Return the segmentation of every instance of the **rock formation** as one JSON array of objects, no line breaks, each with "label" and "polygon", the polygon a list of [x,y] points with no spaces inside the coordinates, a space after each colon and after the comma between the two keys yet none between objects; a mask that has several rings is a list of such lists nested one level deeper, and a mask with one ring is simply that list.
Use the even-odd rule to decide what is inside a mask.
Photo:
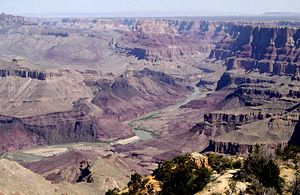
[{"label": "rock formation", "polygon": [[28,70],[7,70],[4,69],[0,70],[0,77],[13,76],[19,76],[19,77],[35,79],[42,80],[46,80],[46,74],[45,72],[41,72]]},{"label": "rock formation", "polygon": [[25,18],[21,16],[18,16],[8,15],[4,13],[1,13],[0,16],[0,26],[4,26],[3,27],[11,25],[21,25],[25,23]]},{"label": "rock formation", "polygon": [[225,39],[216,45],[215,49],[213,49],[210,55],[211,58],[221,59],[226,61],[226,65],[228,70],[240,68],[247,70],[257,69],[260,73],[271,73],[277,75],[294,75],[299,72],[299,44],[300,30],[296,28],[286,27],[261,26],[245,25],[234,25],[228,33]]},{"label": "rock formation", "polygon": [[75,181],[78,182],[83,182],[92,183],[94,182],[93,175],[91,169],[92,165],[91,161],[85,160],[84,160],[80,162],[80,174],[77,180]]},{"label": "rock formation", "polygon": [[127,119],[136,117],[149,111],[161,108],[163,106],[173,104],[171,103],[186,96],[191,90],[185,86],[185,80],[171,76],[162,72],[154,71],[147,68],[139,71],[128,71],[119,77],[112,81],[104,80],[99,80],[95,82],[86,81],[86,84],[92,88],[98,88],[95,92],[95,96],[91,102],[104,110],[106,116],[114,117],[122,121]]}]

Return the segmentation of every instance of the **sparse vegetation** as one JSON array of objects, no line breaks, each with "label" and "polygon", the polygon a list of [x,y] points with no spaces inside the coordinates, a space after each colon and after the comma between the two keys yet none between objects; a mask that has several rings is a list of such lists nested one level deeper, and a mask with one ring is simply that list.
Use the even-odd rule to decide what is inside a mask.
[{"label": "sparse vegetation", "polygon": [[255,179],[254,179],[251,184],[247,189],[246,191],[248,194],[265,195],[273,195],[277,194],[277,192],[275,188],[265,187],[259,180]]},{"label": "sparse vegetation", "polygon": [[[167,161],[159,165],[159,167],[153,171],[153,175],[155,179],[159,181],[161,190],[159,194],[165,195],[174,194],[187,195],[195,193],[202,190],[206,185],[206,184],[210,182],[210,178],[212,173],[208,168],[204,167],[198,167],[193,158],[189,155],[184,155],[173,158],[173,160]],[[128,183],[128,194],[156,194],[153,185],[147,181],[149,180],[136,173],[131,176],[131,181]],[[120,194],[126,194],[127,192],[120,192],[119,189],[114,189],[106,192],[107,195]]]},{"label": "sparse vegetation", "polygon": [[229,185],[229,190],[230,188],[229,194],[234,193],[236,193],[237,192],[236,187],[236,183],[238,183],[234,180],[230,182]]},{"label": "sparse vegetation", "polygon": [[196,162],[192,159],[190,155],[185,155],[183,156],[179,156],[170,161],[166,161],[162,164],[153,172],[153,176],[157,179],[162,182],[162,189],[161,194],[192,194],[197,192],[203,189],[206,185],[206,184],[210,182],[211,172],[208,168],[202,167],[197,167]]},{"label": "sparse vegetation", "polygon": [[[233,177],[228,180],[228,187],[222,193],[228,194],[245,193],[250,194],[265,195],[284,194],[288,192],[294,195],[300,194],[300,175],[298,171],[292,184],[286,183],[280,176],[280,169],[279,164],[285,163],[285,167],[287,167],[287,160],[298,158],[298,148],[294,147],[288,147],[281,151],[277,151],[277,158],[280,153],[281,158],[277,159],[275,154],[269,151],[264,150],[257,146],[247,158],[239,158],[211,153],[205,154],[207,158],[208,164],[200,164],[189,154],[175,157],[173,160],[166,161],[159,165],[157,169],[154,170],[152,175],[160,188],[155,191],[153,186],[148,182],[148,180],[137,174],[131,175],[131,180],[128,184],[127,191],[119,191],[115,189],[107,192],[108,195],[115,193],[120,194],[143,194],[178,195],[176,194],[184,195],[193,194],[202,191],[209,182],[216,183],[217,180],[213,179],[212,175],[215,170],[218,174],[213,175],[217,177],[225,173],[228,174],[227,170],[238,169],[232,172]],[[282,154],[284,150],[286,154]]]},{"label": "sparse vegetation", "polygon": [[147,189],[146,185],[148,181],[147,179],[142,179],[144,178],[140,175],[136,173],[135,173],[131,175],[131,179],[129,183],[128,184],[129,194],[143,194],[142,192],[146,190],[147,190]]},{"label": "sparse vegetation", "polygon": [[106,195],[117,195],[120,191],[120,189],[119,188],[115,188],[111,190],[110,188],[105,194]]},{"label": "sparse vegetation", "polygon": [[252,184],[249,189],[252,192],[256,192],[259,194],[270,188],[274,188],[279,193],[281,192],[282,178],[280,178],[280,170],[278,165],[271,155],[267,155],[267,152],[266,152],[262,150],[257,146],[254,150],[245,160],[240,172],[239,173],[237,178],[252,183]]},{"label": "sparse vegetation", "polygon": [[153,188],[150,187],[153,187],[149,184],[148,183],[149,180],[144,178],[140,174],[136,173],[135,173],[131,175],[131,178],[127,185],[128,189],[128,191],[122,191],[118,188],[114,188],[113,190],[110,189],[104,194],[109,195],[113,195],[120,194],[125,195],[129,194],[136,195],[153,194]]},{"label": "sparse vegetation", "polygon": [[299,161],[300,159],[300,147],[291,145],[287,145],[283,150],[279,148],[279,149],[276,150],[276,155],[284,160],[287,160],[292,159],[294,161]]},{"label": "sparse vegetation", "polygon": [[292,184],[291,189],[292,195],[299,195],[300,193],[300,174],[298,173],[295,178]]},{"label": "sparse vegetation", "polygon": [[156,119],[160,117],[156,116],[161,113],[159,112],[149,115],[147,115],[143,117],[138,119],[138,121],[147,120]]},{"label": "sparse vegetation", "polygon": [[209,153],[207,154],[209,166],[213,167],[211,168],[219,173],[220,173],[228,169],[237,169],[241,167],[241,162],[238,160],[234,160],[228,157],[222,155],[218,155],[214,153]]}]

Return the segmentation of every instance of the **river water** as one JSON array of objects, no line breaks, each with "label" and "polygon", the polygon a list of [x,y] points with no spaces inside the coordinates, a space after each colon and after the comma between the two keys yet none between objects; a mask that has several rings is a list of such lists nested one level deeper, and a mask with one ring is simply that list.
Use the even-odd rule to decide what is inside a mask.
[{"label": "river water", "polygon": [[[158,114],[163,111],[171,111],[177,109],[193,100],[206,97],[207,96],[209,92],[205,90],[194,85],[194,92],[189,95],[184,101],[181,101],[173,105],[163,108],[159,110],[154,111],[141,116],[131,121],[128,121],[125,123],[130,124],[131,124],[137,121],[145,119],[157,114]],[[138,138],[139,136],[139,140],[149,140],[153,139],[155,135],[152,133],[148,131],[146,131],[140,128],[136,128],[132,126],[133,127],[133,131]]]}]

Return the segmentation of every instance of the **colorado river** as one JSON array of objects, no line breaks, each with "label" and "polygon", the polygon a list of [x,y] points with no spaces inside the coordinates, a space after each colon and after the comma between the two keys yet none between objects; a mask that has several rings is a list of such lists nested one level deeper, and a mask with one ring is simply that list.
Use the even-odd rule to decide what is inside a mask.
[{"label": "colorado river", "polygon": [[[159,110],[154,111],[141,116],[131,121],[126,121],[125,123],[131,126],[132,129],[135,134],[135,139],[132,138],[133,141],[132,142],[140,140],[149,140],[154,138],[155,136],[152,132],[151,134],[151,130],[147,131],[146,129],[135,124],[136,121],[151,119],[151,117],[152,117],[162,112],[169,111],[169,112],[173,110],[177,109],[193,100],[206,97],[210,92],[207,91],[194,85],[194,92],[189,95],[184,101],[181,101],[173,105],[168,106]],[[127,144],[128,139],[126,139],[125,143]]]},{"label": "colorado river", "polygon": [[193,100],[205,97],[209,92],[195,86],[194,88],[194,92],[189,95],[186,99],[175,104],[161,109],[156,111],[151,112],[137,118],[131,121],[126,121],[125,123],[131,126],[133,132],[135,136],[110,142],[91,142],[73,143],[56,145],[46,146],[39,147],[28,150],[20,151],[10,152],[3,154],[1,158],[5,158],[14,160],[22,162],[29,162],[38,161],[46,157],[50,156],[64,153],[70,150],[83,149],[87,149],[95,147],[99,147],[105,149],[109,149],[112,145],[117,144],[123,144],[123,145],[143,140],[144,141],[153,139],[156,136],[149,130],[136,124],[139,120],[148,120],[157,115],[164,112],[171,112],[176,109],[177,109],[181,106],[186,104]]}]

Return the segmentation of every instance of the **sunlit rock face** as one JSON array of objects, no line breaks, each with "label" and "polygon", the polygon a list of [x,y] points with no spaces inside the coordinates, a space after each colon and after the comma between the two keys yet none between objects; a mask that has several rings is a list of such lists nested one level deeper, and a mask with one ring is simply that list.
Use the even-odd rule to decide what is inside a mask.
[{"label": "sunlit rock face", "polygon": [[247,70],[251,70],[256,69],[262,73],[272,73],[276,75],[286,74],[287,75],[292,75],[299,74],[299,64],[300,60],[299,58],[300,52],[299,48],[300,44],[299,40],[300,38],[300,31],[298,28],[286,27],[262,27],[247,25],[234,25],[224,40],[217,44],[215,49],[211,51],[210,58],[225,59],[227,68],[228,70],[240,68]]}]

